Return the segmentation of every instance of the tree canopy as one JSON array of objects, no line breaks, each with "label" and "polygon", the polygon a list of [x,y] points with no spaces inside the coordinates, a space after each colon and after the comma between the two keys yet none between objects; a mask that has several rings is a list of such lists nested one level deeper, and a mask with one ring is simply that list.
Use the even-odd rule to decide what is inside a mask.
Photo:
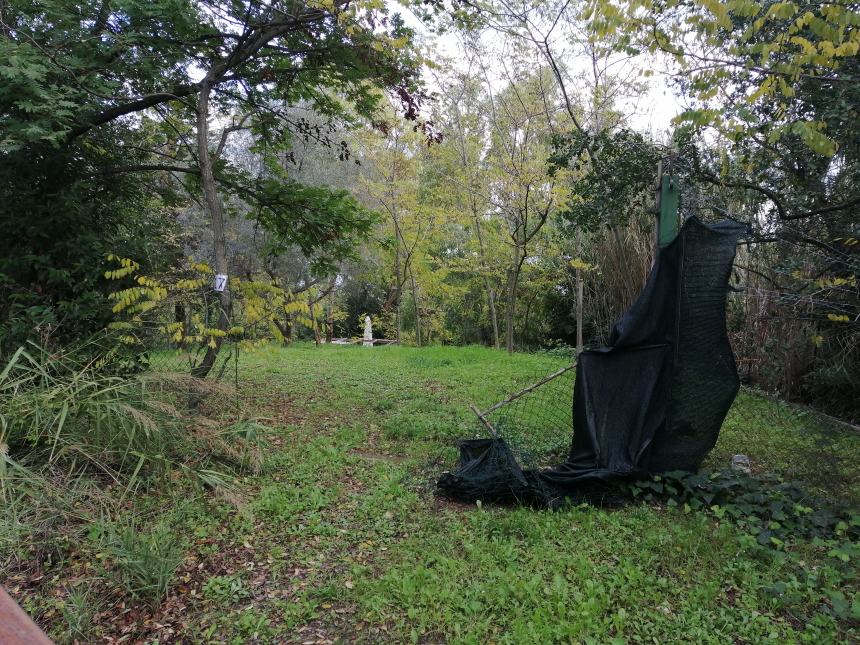
[{"label": "tree canopy", "polygon": [[[379,332],[405,343],[485,343],[509,349],[600,343],[642,285],[654,256],[654,189],[658,166],[680,186],[682,216],[729,217],[748,223],[756,236],[742,264],[757,297],[739,306],[737,334],[751,365],[767,365],[777,357],[792,369],[761,369],[749,378],[833,400],[828,389],[852,388],[856,375],[858,157],[858,16],[849,5],[740,0],[727,3],[642,0],[522,3],[497,0],[407,3],[397,8],[372,1],[263,2],[94,0],[78,3],[13,1],[3,4],[0,22],[0,148],[2,181],[0,279],[3,349],[39,335],[62,342],[101,329],[116,315],[106,293],[142,286],[134,280],[203,280],[185,258],[228,278],[209,315],[201,376],[207,373],[231,328],[264,326],[275,340],[354,334],[365,313],[375,316]],[[643,126],[641,104],[668,113],[652,92],[659,83],[685,101],[660,133]],[[135,261],[136,273],[109,280],[110,255]]]}]

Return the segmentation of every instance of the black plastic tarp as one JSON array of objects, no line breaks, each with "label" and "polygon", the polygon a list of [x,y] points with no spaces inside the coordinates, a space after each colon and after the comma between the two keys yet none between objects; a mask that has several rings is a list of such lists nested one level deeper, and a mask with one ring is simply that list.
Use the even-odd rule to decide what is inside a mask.
[{"label": "black plastic tarp", "polygon": [[696,470],[715,444],[723,421],[739,389],[739,378],[726,330],[725,305],[737,242],[747,228],[732,221],[708,225],[690,217],[672,243],[661,249],[643,290],[636,302],[614,327],[609,346],[580,353],[573,395],[573,440],[568,460],[552,469],[530,470],[521,468],[503,438],[461,441],[459,468],[440,477],[437,488],[443,495],[466,501],[525,501],[552,505],[565,498],[585,499],[605,493],[613,482],[676,470]]}]

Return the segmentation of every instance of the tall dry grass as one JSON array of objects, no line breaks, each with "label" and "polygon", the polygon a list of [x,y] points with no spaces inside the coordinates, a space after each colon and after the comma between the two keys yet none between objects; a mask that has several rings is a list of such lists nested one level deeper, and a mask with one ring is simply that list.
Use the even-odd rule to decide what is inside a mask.
[{"label": "tall dry grass", "polygon": [[136,496],[153,491],[162,482],[185,480],[187,484],[198,489],[203,486],[230,493],[232,474],[241,469],[258,469],[262,455],[260,426],[253,422],[220,422],[204,418],[183,408],[190,388],[200,394],[224,387],[177,374],[121,373],[114,353],[97,351],[90,344],[51,352],[32,343],[15,351],[0,368],[0,570],[13,560],[38,562],[57,558],[64,545],[81,537],[88,527],[136,506]]},{"label": "tall dry grass", "polygon": [[612,327],[632,304],[641,292],[651,268],[653,260],[653,220],[643,217],[631,217],[627,225],[602,229],[594,234],[585,247],[587,251],[586,261],[595,268],[586,274],[585,289],[586,314],[594,329],[594,340],[604,345],[608,340]]}]

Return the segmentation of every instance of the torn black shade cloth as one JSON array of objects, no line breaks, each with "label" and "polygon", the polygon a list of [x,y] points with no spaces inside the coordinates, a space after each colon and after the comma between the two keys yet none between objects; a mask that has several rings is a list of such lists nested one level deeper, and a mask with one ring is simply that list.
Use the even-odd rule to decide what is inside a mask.
[{"label": "torn black shade cloth", "polygon": [[690,217],[672,243],[661,249],[641,295],[613,329],[609,346],[580,353],[573,395],[573,440],[567,461],[547,470],[522,469],[503,438],[461,441],[459,468],[440,477],[437,488],[444,495],[465,501],[518,501],[554,505],[566,498],[581,500],[609,494],[607,484],[669,471],[696,470],[715,444],[724,419],[739,389],[739,380],[726,329],[725,312],[730,276],[737,243],[748,229],[735,221],[709,225]]}]

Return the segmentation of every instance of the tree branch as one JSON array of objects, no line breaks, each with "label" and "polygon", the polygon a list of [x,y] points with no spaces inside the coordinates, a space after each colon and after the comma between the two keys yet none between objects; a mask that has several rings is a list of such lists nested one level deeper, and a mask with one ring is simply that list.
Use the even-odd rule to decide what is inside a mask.
[{"label": "tree branch", "polygon": [[177,172],[200,175],[200,170],[196,167],[192,167],[162,164],[136,164],[134,165],[117,166],[104,168],[95,171],[95,175],[107,176],[126,173],[158,171],[171,172]]},{"label": "tree branch", "polygon": [[169,92],[161,92],[148,95],[133,101],[112,107],[87,119],[86,122],[70,130],[66,136],[66,142],[70,142],[94,128],[126,115],[147,109],[168,101],[182,98],[196,93],[199,88],[199,84],[177,85]]},{"label": "tree branch", "polygon": [[789,213],[776,192],[759,184],[743,181],[729,181],[721,179],[708,173],[700,173],[700,177],[706,182],[723,187],[736,188],[742,188],[756,191],[766,196],[776,207],[780,220],[785,221],[793,221],[836,212],[860,205],[860,196],[838,204],[830,205],[799,213]]}]

